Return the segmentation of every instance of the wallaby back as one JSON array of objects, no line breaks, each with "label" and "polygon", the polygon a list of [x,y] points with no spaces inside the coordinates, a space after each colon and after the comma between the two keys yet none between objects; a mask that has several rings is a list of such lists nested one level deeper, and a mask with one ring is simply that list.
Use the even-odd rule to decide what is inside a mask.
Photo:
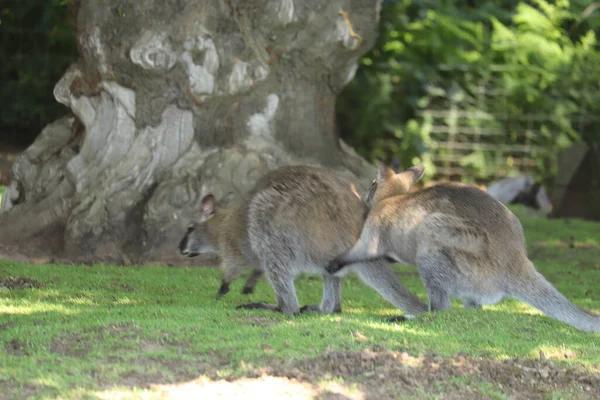
[{"label": "wallaby back", "polygon": [[248,240],[253,251],[263,259],[282,259],[319,267],[318,273],[331,260],[331,256],[340,254],[349,249],[359,237],[368,209],[350,182],[339,176],[323,170],[306,166],[293,166],[281,168],[260,180],[249,196],[246,207]]}]

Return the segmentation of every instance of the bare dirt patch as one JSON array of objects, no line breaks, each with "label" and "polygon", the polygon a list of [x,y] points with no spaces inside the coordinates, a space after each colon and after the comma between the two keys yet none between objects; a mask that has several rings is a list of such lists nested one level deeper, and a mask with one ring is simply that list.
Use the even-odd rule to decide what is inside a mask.
[{"label": "bare dirt patch", "polygon": [[[38,383],[31,383],[29,382],[25,383],[19,382],[15,380],[6,380],[0,378],[0,386],[3,390],[0,394],[0,398],[5,399],[28,399],[40,394],[41,393],[44,393],[48,396],[55,394],[56,390],[55,388],[51,386]],[[3,391],[12,388],[18,388],[18,395],[12,396]]]},{"label": "bare dirt patch", "polygon": [[436,355],[414,356],[400,352],[366,350],[362,352],[334,352],[316,359],[300,361],[286,371],[288,377],[314,382],[329,376],[355,383],[371,398],[386,399],[409,393],[416,395],[424,391],[431,394],[447,392],[460,394],[461,398],[480,398],[483,394],[479,386],[494,388],[512,398],[536,398],[544,393],[556,390],[580,390],[582,394],[590,394],[590,397],[600,396],[600,375],[576,368],[568,369],[547,361],[520,360],[516,359],[506,361],[482,359],[475,359],[464,354],[458,354],[452,357],[443,357]]},{"label": "bare dirt patch", "polygon": [[11,328],[15,326],[16,324],[15,322],[11,321],[3,323],[0,324],[0,331],[6,330]]},{"label": "bare dirt patch", "polygon": [[[118,323],[98,328],[86,330],[76,334],[72,334],[55,339],[50,346],[50,351],[62,355],[74,357],[82,357],[88,354],[96,343],[100,343],[112,339],[118,338],[111,350],[117,352],[124,347],[134,343],[141,355],[162,350],[167,346],[177,347],[183,351],[189,347],[189,344],[175,341],[170,338],[172,332],[164,331],[162,338],[152,339],[143,337],[143,332],[133,324],[125,323]],[[108,361],[114,363],[123,361],[119,357],[114,357]]]},{"label": "bare dirt patch", "polygon": [[114,324],[104,327],[87,330],[77,334],[73,334],[55,339],[50,346],[50,351],[62,355],[77,357],[82,357],[89,353],[94,343],[102,342],[111,337],[119,337],[125,339],[130,339],[139,336],[141,331],[131,324]]},{"label": "bare dirt patch", "polygon": [[19,338],[13,338],[5,343],[5,348],[7,353],[11,355],[20,356],[25,356],[29,354],[27,347],[27,343]]},{"label": "bare dirt patch", "polygon": [[44,284],[31,278],[23,276],[6,276],[4,277],[0,277],[0,289],[6,289],[10,290],[15,289],[40,288],[44,286]]},{"label": "bare dirt patch", "polygon": [[85,340],[80,337],[74,335],[68,338],[54,339],[50,347],[50,351],[57,354],[76,357],[82,357],[89,353],[90,349],[90,345],[89,341]]},{"label": "bare dirt patch", "polygon": [[239,372],[223,377],[222,368],[228,366],[226,360],[218,357],[193,364],[157,359],[139,359],[133,365],[145,366],[154,371],[168,371],[168,373],[145,373],[133,370],[123,375],[118,382],[100,384],[109,391],[116,386],[142,388],[159,392],[170,398],[177,398],[192,394],[205,398],[234,398],[241,395],[246,399],[263,399],[267,393],[282,399],[395,399],[400,397],[417,398],[439,395],[446,399],[475,399],[495,397],[499,394],[514,399],[542,399],[544,395],[554,391],[576,394],[577,399],[600,398],[600,374],[580,368],[570,368],[545,360],[502,360],[476,359],[460,353],[450,357],[442,357],[434,354],[414,356],[404,352],[394,352],[376,348],[359,352],[333,352],[320,357],[291,362],[274,358],[269,360],[265,368],[242,364]]}]

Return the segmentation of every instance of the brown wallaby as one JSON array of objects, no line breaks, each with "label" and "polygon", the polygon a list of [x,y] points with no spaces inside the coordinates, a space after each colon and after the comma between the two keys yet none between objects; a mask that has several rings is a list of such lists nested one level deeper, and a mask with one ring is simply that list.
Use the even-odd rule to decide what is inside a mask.
[{"label": "brown wallaby", "polygon": [[[334,276],[326,272],[325,267],[330,260],[350,249],[359,237],[368,209],[357,193],[352,183],[340,176],[323,169],[306,166],[290,166],[280,168],[263,176],[236,207],[221,209],[216,205],[214,196],[209,194],[203,198],[201,218],[191,226],[178,247],[183,255],[192,256],[207,252],[217,252],[222,259],[223,285],[227,286],[246,268],[258,265],[272,285],[277,297],[277,305],[258,303],[244,304],[240,308],[260,308],[280,311],[286,314],[296,314],[302,311],[317,311],[328,313],[341,311],[341,281],[345,273]],[[391,303],[400,308],[410,317],[426,311],[428,307],[406,289],[388,266],[384,258],[357,264],[349,269]],[[308,305],[300,310],[293,281],[302,272],[322,274],[324,281],[324,294],[320,305]]]},{"label": "brown wallaby", "polygon": [[[241,292],[243,294],[249,294],[253,293],[256,283],[263,277],[263,273],[258,265],[251,266],[249,265],[237,266],[242,268],[232,268],[231,266],[236,264],[226,264],[221,259],[221,269],[228,275],[228,279],[223,279],[215,299],[219,299],[230,291],[230,284],[235,278],[241,274],[243,269],[252,268],[252,270]],[[222,212],[227,213],[227,208],[236,208],[230,204],[237,202],[239,207],[239,199],[234,200],[234,196],[233,192],[229,192],[218,201],[215,205]],[[180,252],[184,253],[188,236],[194,229],[194,224],[190,224],[186,234],[180,242],[179,246]],[[191,257],[197,256],[199,253],[188,253],[187,255]]]},{"label": "brown wallaby", "polygon": [[416,265],[429,296],[429,311],[442,310],[451,307],[450,296],[459,297],[466,307],[479,307],[483,304],[495,304],[506,297],[512,297],[536,307],[548,315],[582,331],[600,333],[600,317],[578,307],[568,300],[537,271],[527,256],[523,230],[519,220],[509,209],[480,189],[457,183],[443,183],[412,193],[408,193],[410,187],[422,177],[424,166],[415,166],[398,174],[380,162],[377,176],[367,197],[371,207],[358,242],[346,253],[333,260],[327,267],[329,272],[336,273],[348,264],[387,256],[408,264]]}]

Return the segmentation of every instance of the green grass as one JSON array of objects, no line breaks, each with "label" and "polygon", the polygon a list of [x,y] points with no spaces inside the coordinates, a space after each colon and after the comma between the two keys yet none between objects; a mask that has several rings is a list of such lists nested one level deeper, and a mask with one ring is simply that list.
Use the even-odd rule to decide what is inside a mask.
[{"label": "green grass", "polygon": [[[214,300],[221,277],[215,269],[191,268],[54,265],[46,266],[0,261],[0,276],[27,276],[43,283],[43,288],[0,290],[0,385],[8,396],[18,397],[28,392],[66,398],[83,398],[117,382],[132,373],[159,373],[174,377],[186,368],[192,374],[202,371],[203,365],[211,365],[225,374],[243,369],[241,362],[260,365],[271,358],[298,359],[317,356],[332,350],[358,350],[378,345],[415,354],[429,352],[450,355],[460,351],[477,357],[506,358],[538,358],[540,350],[549,358],[561,359],[563,363],[600,368],[600,336],[581,333],[570,327],[546,317],[524,304],[510,300],[482,310],[463,310],[457,301],[451,311],[425,315],[402,324],[385,323],[383,318],[401,314],[353,276],[345,280],[343,291],[343,313],[339,315],[304,315],[289,317],[264,311],[236,311],[233,306],[248,301],[274,301],[272,290],[266,282],[260,282],[255,293],[249,296],[241,296],[242,280],[232,286],[232,292],[219,301]],[[522,217],[530,252],[536,267],[570,299],[580,306],[600,312],[600,224],[582,221],[550,220]],[[322,288],[320,279],[304,277],[297,281],[297,290],[302,304],[319,302]],[[426,295],[414,267],[398,266],[398,271],[404,283],[425,301]],[[515,207],[518,216],[525,215],[524,208]],[[567,246],[573,235],[575,248]],[[273,350],[265,351],[263,344],[268,344]]]},{"label": "green grass", "polygon": [[2,195],[6,188],[7,187],[1,186],[0,187],[0,205],[1,203]]}]

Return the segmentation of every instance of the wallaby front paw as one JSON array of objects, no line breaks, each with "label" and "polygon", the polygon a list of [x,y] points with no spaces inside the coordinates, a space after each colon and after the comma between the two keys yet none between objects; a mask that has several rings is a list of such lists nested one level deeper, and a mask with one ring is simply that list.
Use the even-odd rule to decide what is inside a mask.
[{"label": "wallaby front paw", "polygon": [[321,312],[320,307],[320,306],[316,304],[312,304],[310,305],[306,305],[300,308],[300,313],[309,312]]},{"label": "wallaby front paw", "polygon": [[246,295],[248,294],[252,294],[254,289],[254,287],[252,286],[244,286],[242,290],[242,294]]},{"label": "wallaby front paw", "polygon": [[331,274],[334,274],[340,270],[345,266],[340,260],[336,259],[335,259],[331,261],[330,261],[328,265],[326,267],[327,272]]},{"label": "wallaby front paw", "polygon": [[229,292],[229,284],[225,282],[223,282],[216,296],[216,298],[217,300]]},{"label": "wallaby front paw", "polygon": [[[329,311],[325,311],[325,312],[321,309],[320,305],[314,304],[310,305],[306,305],[300,308],[300,313],[311,312],[325,313],[329,313]],[[333,313],[341,313],[341,307],[336,307],[330,312]]]}]

